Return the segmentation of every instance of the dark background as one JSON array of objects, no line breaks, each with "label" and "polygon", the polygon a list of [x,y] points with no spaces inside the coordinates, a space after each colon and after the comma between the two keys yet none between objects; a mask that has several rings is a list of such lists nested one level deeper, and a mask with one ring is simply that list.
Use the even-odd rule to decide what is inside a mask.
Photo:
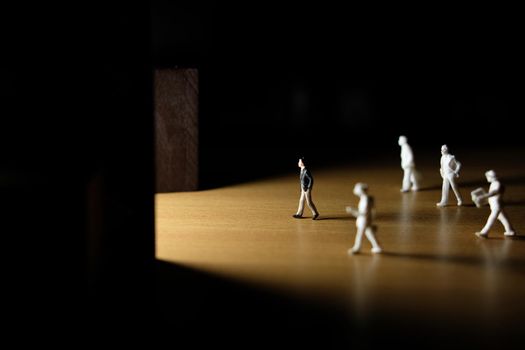
[{"label": "dark background", "polygon": [[[371,331],[353,325],[328,306],[319,307],[174,266],[154,262],[154,185],[152,73],[155,68],[194,67],[200,71],[200,147],[202,188],[281,172],[296,171],[296,156],[304,155],[316,166],[344,160],[364,159],[386,151],[398,158],[397,136],[406,133],[412,145],[437,151],[443,142],[454,148],[500,145],[521,148],[522,85],[523,71],[519,64],[519,23],[516,9],[458,5],[368,6],[330,2],[307,4],[300,2],[227,3],[154,1],[140,4],[91,2],[60,5],[17,3],[3,5],[1,82],[0,179],[2,222],[2,311],[8,326],[4,331],[19,343],[85,344],[98,345],[106,335],[117,344],[151,344],[152,339],[195,342],[200,345],[305,346],[364,344]],[[395,315],[380,315],[386,337],[400,343],[407,339],[388,328]],[[411,339],[424,342],[433,332],[428,330]]]},{"label": "dark background", "polygon": [[0,150],[0,190],[2,246],[2,305],[6,339],[22,345],[97,346],[107,334],[128,344],[147,332],[148,321],[152,321],[154,244],[153,193],[154,185],[152,75],[149,5],[145,4],[104,3],[95,1],[65,4],[6,3],[2,9],[2,56]]},{"label": "dark background", "polygon": [[466,148],[521,144],[519,128],[512,127],[524,112],[521,101],[523,69],[519,63],[519,22],[511,8],[462,5],[365,5],[361,3],[332,1],[317,3],[271,1],[255,5],[228,2],[212,4],[198,0],[182,4],[161,0],[153,2],[153,59],[156,67],[190,66],[199,68],[201,85],[201,153],[204,178],[200,181],[205,185],[225,174],[230,179],[255,172],[291,169],[296,155],[304,155],[317,165],[341,160],[350,161],[373,154],[398,154],[397,137],[405,133],[416,152],[427,148],[439,154],[440,145],[446,142],[454,153]]}]

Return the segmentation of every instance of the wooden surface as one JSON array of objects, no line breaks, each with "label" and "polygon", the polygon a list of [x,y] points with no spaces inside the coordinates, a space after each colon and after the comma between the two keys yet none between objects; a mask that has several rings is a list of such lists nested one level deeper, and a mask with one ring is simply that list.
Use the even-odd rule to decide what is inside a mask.
[{"label": "wooden surface", "polygon": [[[464,167],[459,183],[466,205],[462,207],[451,206],[441,209],[435,207],[441,196],[441,180],[438,173],[439,153],[417,164],[424,177],[421,192],[400,194],[402,174],[397,158],[375,159],[373,164],[350,165],[325,169],[311,169],[315,178],[313,198],[320,213],[320,221],[311,221],[309,209],[305,208],[306,219],[293,219],[299,197],[298,169],[289,175],[202,192],[158,194],[156,198],[156,246],[158,259],[194,268],[266,288],[276,289],[285,293],[335,305],[354,319],[366,322],[380,315],[399,315],[400,319],[440,321],[444,324],[466,326],[473,332],[483,329],[504,329],[525,317],[525,188],[525,168],[520,164],[523,158],[521,153],[489,154],[484,158],[474,154],[457,155]],[[484,176],[488,162],[506,186],[507,214],[521,237],[503,238],[503,226],[497,222],[486,240],[478,238],[473,233],[483,227],[489,214],[489,207],[475,208],[470,199],[470,191],[481,186],[489,188]],[[357,206],[357,198],[352,193],[353,186],[357,181],[367,182],[376,201],[378,236],[385,254],[373,256],[370,252],[370,244],[364,238],[362,254],[354,256],[346,254],[355,239],[355,220],[345,213],[345,205]]]}]

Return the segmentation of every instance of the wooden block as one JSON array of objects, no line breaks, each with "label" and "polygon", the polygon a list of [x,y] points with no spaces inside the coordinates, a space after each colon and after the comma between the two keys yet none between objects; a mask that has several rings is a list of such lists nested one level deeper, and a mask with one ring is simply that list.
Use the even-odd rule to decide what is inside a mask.
[{"label": "wooden block", "polygon": [[199,142],[198,123],[198,69],[159,69],[155,71],[155,132],[156,184],[156,192],[192,191],[198,189],[198,146]]}]

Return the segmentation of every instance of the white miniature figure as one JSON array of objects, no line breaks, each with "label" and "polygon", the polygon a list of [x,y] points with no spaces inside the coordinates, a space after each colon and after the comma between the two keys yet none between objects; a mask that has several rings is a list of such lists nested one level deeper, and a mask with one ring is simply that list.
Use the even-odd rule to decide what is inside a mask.
[{"label": "white miniature figure", "polygon": [[298,162],[298,167],[301,168],[300,177],[301,196],[300,197],[298,209],[296,213],[292,216],[298,219],[302,218],[304,208],[304,204],[305,200],[311,211],[313,216],[312,219],[315,220],[319,217],[319,213],[312,199],[311,194],[313,188],[314,180],[312,175],[310,171],[306,167],[304,158],[300,158]]},{"label": "white miniature figure", "polygon": [[440,173],[443,179],[442,192],[442,197],[440,202],[436,204],[439,207],[445,207],[448,203],[449,191],[449,187],[451,186],[456,196],[457,200],[457,205],[460,206],[462,205],[462,198],[457,185],[454,179],[459,177],[459,172],[461,168],[461,163],[454,158],[456,157],[449,153],[447,145],[442,145],[441,150],[442,156],[440,162]]},{"label": "white miniature figure", "polygon": [[496,173],[492,170],[490,170],[485,173],[487,180],[490,184],[489,191],[488,193],[480,194],[480,191],[477,192],[478,194],[473,193],[474,201],[476,203],[482,203],[482,201],[488,199],[488,203],[491,209],[491,213],[485,225],[480,232],[476,232],[475,234],[480,237],[486,238],[490,229],[497,219],[501,222],[505,229],[504,236],[515,236],[515,232],[510,223],[503,209],[502,198],[504,192],[504,188],[497,178]]},{"label": "white miniature figure", "polygon": [[358,183],[354,186],[353,193],[360,198],[357,210],[351,207],[346,207],[346,212],[357,218],[356,223],[357,231],[354,246],[347,252],[350,254],[357,254],[360,250],[363,233],[364,233],[372,245],[371,253],[381,253],[382,250],[375,237],[376,226],[372,224],[372,220],[374,205],[373,197],[369,196],[367,192],[369,187],[363,183]]},{"label": "white miniature figure", "polygon": [[416,191],[418,190],[418,177],[416,174],[414,159],[413,153],[411,147],[408,145],[406,136],[400,136],[398,142],[399,146],[401,146],[401,166],[404,172],[403,180],[402,185],[401,192]]}]

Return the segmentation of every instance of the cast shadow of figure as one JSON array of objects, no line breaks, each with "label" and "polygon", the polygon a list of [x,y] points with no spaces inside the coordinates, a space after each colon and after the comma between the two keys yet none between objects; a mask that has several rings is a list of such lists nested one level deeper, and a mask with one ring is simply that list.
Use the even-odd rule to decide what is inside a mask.
[{"label": "cast shadow of figure", "polygon": [[[468,181],[464,182],[458,181],[458,184],[459,188],[472,187],[479,187],[486,186],[487,182],[486,181],[476,180],[471,180],[473,181]],[[442,183],[433,185],[425,186],[424,186],[419,189],[419,191],[434,191],[441,190],[442,188]],[[522,177],[523,181],[525,182],[525,177]]]},{"label": "cast shadow of figure", "polygon": [[503,204],[506,206],[525,206],[525,199],[520,199],[522,200],[503,200]]},{"label": "cast shadow of figure", "polygon": [[[524,173],[519,175],[498,177],[500,182],[506,186],[513,185],[525,185],[525,177]],[[471,187],[488,187],[489,185],[485,179],[471,180],[467,181],[459,182],[459,184],[462,188]]]},{"label": "cast shadow of figure", "polygon": [[344,221],[355,220],[355,218],[348,216],[329,216],[325,217],[321,217],[316,219],[317,221],[324,220],[339,220]]},{"label": "cast shadow of figure", "polygon": [[[413,260],[428,261],[432,261],[449,264],[455,264],[471,266],[485,266],[489,263],[496,264],[497,266],[509,269],[519,273],[525,275],[525,259],[508,258],[499,260],[495,262],[488,261],[485,256],[466,256],[456,255],[424,253],[405,253],[390,251],[384,251],[381,256],[389,257]],[[505,240],[525,240],[524,236],[517,236],[511,239],[507,238]],[[494,239],[504,240],[503,239],[504,238],[496,237]]]},{"label": "cast shadow of figure", "polygon": [[419,188],[418,192],[430,191],[439,190],[442,188],[442,184],[438,184],[440,185],[435,185],[423,186]]},{"label": "cast shadow of figure", "polygon": [[494,240],[513,241],[525,241],[525,236],[518,233],[517,232],[515,236],[504,237],[498,236],[500,237],[493,236],[489,236],[486,238],[484,239],[492,240],[490,239]]},{"label": "cast shadow of figure", "polygon": [[[470,181],[458,181],[458,185],[460,188],[471,187],[481,187],[486,185],[487,183],[486,181],[478,180],[474,180]],[[419,191],[426,191],[441,190],[443,185],[442,186],[442,182],[439,183],[439,184],[424,186],[419,189]],[[522,177],[523,181],[525,182],[525,177]]]}]

